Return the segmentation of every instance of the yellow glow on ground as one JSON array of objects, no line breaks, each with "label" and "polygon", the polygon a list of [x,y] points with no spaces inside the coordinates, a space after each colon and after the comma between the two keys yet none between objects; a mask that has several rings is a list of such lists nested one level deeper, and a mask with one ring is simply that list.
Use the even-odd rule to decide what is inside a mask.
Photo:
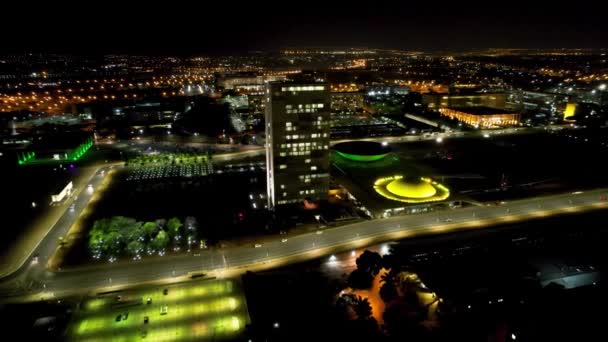
[{"label": "yellow glow on ground", "polygon": [[[121,292],[121,301],[116,300],[116,294],[91,299],[86,301],[68,329],[69,340],[76,341],[188,341],[236,336],[244,327],[248,319],[244,298],[232,279],[222,280],[189,282],[175,286]],[[116,316],[128,313],[127,319],[116,320]],[[121,306],[131,300],[135,301],[134,305]],[[162,294],[164,288],[168,289],[167,295]],[[148,324],[144,323],[144,317],[148,317]],[[166,313],[161,312],[166,305]],[[152,303],[147,304],[148,297]]]},{"label": "yellow glow on ground", "polygon": [[449,197],[450,192],[446,187],[428,178],[422,177],[418,179],[407,179],[401,175],[397,175],[378,179],[374,183],[374,188],[377,193],[386,198],[397,201],[409,203],[421,203],[445,200]]},{"label": "yellow glow on ground", "polygon": [[392,181],[386,186],[386,189],[393,194],[403,197],[410,198],[428,198],[434,196],[438,191],[430,184],[426,182],[421,181],[419,182],[407,181],[403,178],[399,178]]},{"label": "yellow glow on ground", "polygon": [[380,280],[382,275],[388,271],[386,269],[382,269],[376,276],[373,281],[371,289],[356,289],[358,290],[347,289],[345,292],[354,294],[363,298],[367,298],[372,308],[372,315],[380,325],[383,323],[383,319],[382,315],[385,309],[385,304],[379,294],[379,291],[382,284]]}]

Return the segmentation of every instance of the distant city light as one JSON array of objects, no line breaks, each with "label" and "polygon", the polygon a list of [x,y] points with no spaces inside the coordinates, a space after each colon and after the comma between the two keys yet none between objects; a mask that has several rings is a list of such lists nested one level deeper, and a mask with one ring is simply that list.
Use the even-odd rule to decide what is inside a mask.
[{"label": "distant city light", "polygon": [[437,137],[436,140],[437,143],[442,143],[443,142],[443,138],[441,137]]}]

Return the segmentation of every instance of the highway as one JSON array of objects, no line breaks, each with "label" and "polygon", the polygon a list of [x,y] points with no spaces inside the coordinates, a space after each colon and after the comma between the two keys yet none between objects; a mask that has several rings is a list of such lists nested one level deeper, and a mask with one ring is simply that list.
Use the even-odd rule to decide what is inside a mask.
[{"label": "highway", "polygon": [[[250,246],[221,249],[203,250],[193,255],[168,256],[139,261],[118,263],[52,272],[44,268],[57,248],[59,237],[66,236],[67,232],[91,201],[102,195],[98,190],[108,179],[111,168],[121,168],[121,163],[93,168],[86,184],[91,184],[91,188],[82,186],[76,199],[72,198],[62,205],[66,211],[31,252],[18,270],[0,280],[0,298],[31,294],[37,296],[59,296],[156,281],[174,281],[186,278],[189,272],[202,272],[219,276],[242,273],[246,270],[273,267],[294,262],[321,257],[335,252],[364,247],[376,243],[427,234],[479,228],[504,223],[514,222],[553,215],[608,207],[608,203],[599,198],[608,194],[606,189],[513,201],[499,206],[471,207],[433,213],[394,217],[360,222],[306,234],[288,237],[287,242],[281,242],[280,236],[258,248]],[[246,150],[215,155],[213,160],[224,161],[250,156],[263,155],[264,149],[254,147]],[[394,141],[408,141],[410,137],[378,138]],[[75,204],[74,211],[68,209],[71,203]],[[38,254],[38,264],[33,261]],[[420,137],[411,137],[417,141]]]},{"label": "highway", "polygon": [[[289,236],[287,242],[281,242],[282,236],[277,236],[276,240],[264,243],[261,247],[246,246],[224,249],[203,250],[193,255],[171,256],[127,263],[121,263],[55,272],[45,271],[41,269],[37,272],[24,272],[44,285],[32,291],[38,299],[51,296],[58,297],[86,292],[107,290],[155,281],[168,282],[187,279],[189,272],[203,272],[214,276],[236,275],[249,270],[273,267],[290,263],[317,258],[337,252],[358,248],[385,241],[390,241],[427,234],[434,234],[481,228],[502,223],[509,223],[561,214],[572,213],[593,209],[608,209],[608,202],[600,198],[608,193],[608,189],[601,189],[580,193],[572,193],[513,201],[500,205],[469,207],[440,212],[387,218],[365,221],[333,228],[296,236]],[[36,269],[41,266],[29,266]]]}]

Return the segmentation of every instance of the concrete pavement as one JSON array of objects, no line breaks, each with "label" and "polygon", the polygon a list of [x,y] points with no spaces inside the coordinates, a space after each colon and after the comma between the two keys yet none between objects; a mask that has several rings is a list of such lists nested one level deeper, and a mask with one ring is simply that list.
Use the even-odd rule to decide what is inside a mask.
[{"label": "concrete pavement", "polygon": [[477,229],[503,223],[510,223],[556,215],[608,208],[608,202],[600,199],[608,190],[601,189],[579,193],[571,193],[514,201],[498,206],[492,206],[461,208],[439,213],[433,213],[394,217],[361,222],[325,230],[320,234],[310,233],[289,237],[286,242],[281,242],[281,236],[274,241],[265,243],[260,247],[246,246],[221,250],[204,250],[196,255],[189,255],[101,267],[41,274],[40,280],[47,286],[37,296],[61,296],[92,291],[102,291],[124,287],[142,283],[163,283],[187,280],[189,272],[204,272],[209,275],[220,276],[236,275],[247,271],[275,267],[291,263],[318,258],[333,253],[363,247],[372,244],[429,234],[438,234],[463,230]]}]

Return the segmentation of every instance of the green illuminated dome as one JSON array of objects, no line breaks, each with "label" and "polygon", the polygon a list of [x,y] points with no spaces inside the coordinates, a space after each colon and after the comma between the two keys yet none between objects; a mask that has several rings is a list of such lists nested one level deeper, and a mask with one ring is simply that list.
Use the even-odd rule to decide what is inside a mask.
[{"label": "green illuminated dome", "polygon": [[377,142],[365,141],[354,141],[350,142],[339,143],[333,146],[333,148],[337,154],[346,159],[361,162],[370,162],[379,160],[383,158],[391,151],[390,147]]},{"label": "green illuminated dome", "polygon": [[430,183],[419,180],[417,181],[408,181],[404,178],[394,180],[387,185],[386,189],[393,194],[404,197],[418,199],[429,198],[435,195],[437,191]]}]

